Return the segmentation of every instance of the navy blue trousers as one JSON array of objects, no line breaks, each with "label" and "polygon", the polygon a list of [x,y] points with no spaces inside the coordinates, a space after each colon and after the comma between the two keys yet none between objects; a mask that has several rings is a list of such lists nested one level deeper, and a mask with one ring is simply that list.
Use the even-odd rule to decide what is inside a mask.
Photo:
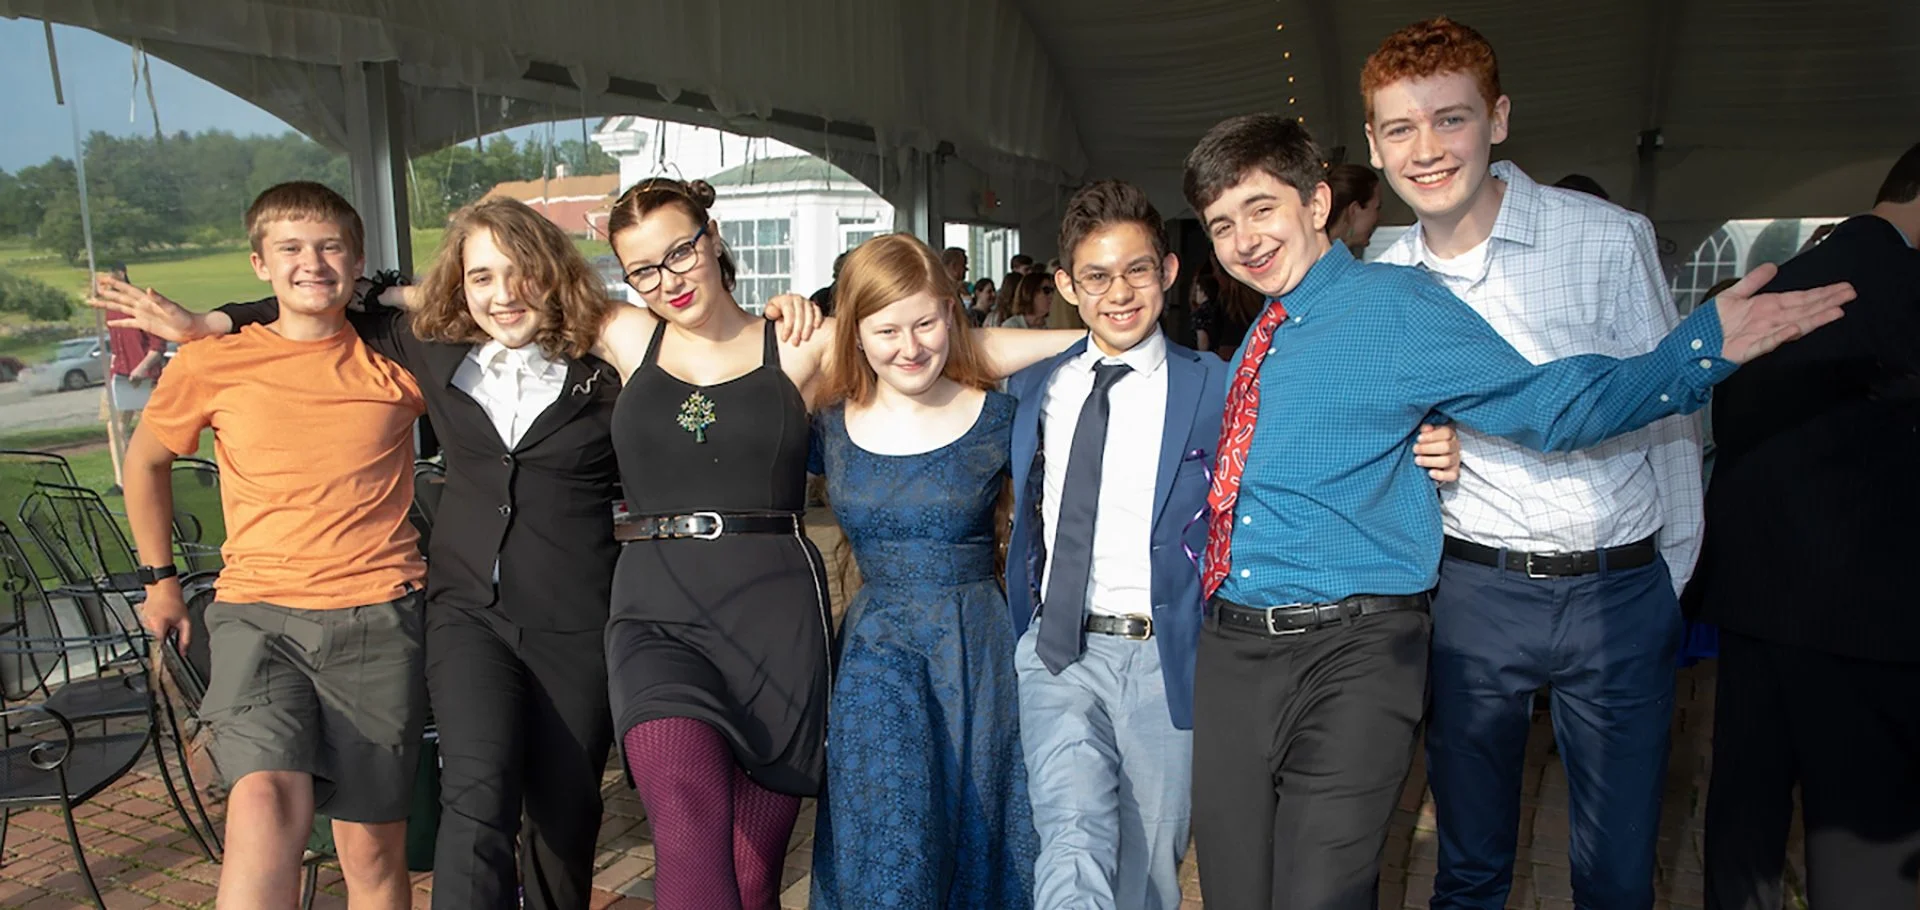
[{"label": "navy blue trousers", "polygon": [[1569,578],[1538,578],[1447,557],[1434,599],[1427,765],[1437,810],[1438,866],[1432,908],[1504,908],[1511,888],[1525,754],[1534,692],[1550,685],[1552,721],[1568,783],[1568,849],[1576,906],[1598,910],[1651,907],[1657,830],[1669,745],[1677,649],[1683,627],[1668,568],[1661,559],[1645,567]]}]

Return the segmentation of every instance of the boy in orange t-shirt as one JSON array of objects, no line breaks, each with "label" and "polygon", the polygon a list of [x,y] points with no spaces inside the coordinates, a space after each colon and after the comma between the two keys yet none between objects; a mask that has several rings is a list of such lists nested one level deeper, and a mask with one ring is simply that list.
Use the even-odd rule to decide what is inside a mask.
[{"label": "boy in orange t-shirt", "polygon": [[[130,443],[125,470],[126,503],[147,586],[142,621],[156,639],[208,634],[214,666],[201,712],[212,731],[212,755],[231,786],[218,907],[285,906],[296,890],[302,854],[316,809],[331,817],[344,875],[355,907],[409,907],[404,835],[425,710],[420,599],[424,567],[407,514],[412,497],[412,424],[424,412],[421,394],[411,374],[365,347],[346,321],[345,310],[363,266],[363,223],[342,197],[318,183],[287,183],[263,191],[245,216],[256,275],[271,284],[280,306],[279,320],[181,348]],[[228,536],[216,602],[206,610],[203,629],[192,628],[170,560],[171,462],[197,450],[202,429],[214,429]]]}]

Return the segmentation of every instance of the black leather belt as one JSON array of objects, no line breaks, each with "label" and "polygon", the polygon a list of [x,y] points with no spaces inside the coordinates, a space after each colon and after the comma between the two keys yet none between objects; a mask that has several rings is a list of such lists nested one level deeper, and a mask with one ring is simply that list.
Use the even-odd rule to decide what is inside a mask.
[{"label": "black leather belt", "polygon": [[630,516],[615,524],[615,539],[621,542],[673,539],[711,540],[723,536],[745,534],[795,534],[803,529],[801,517],[793,513],[752,513],[700,511],[678,515]]},{"label": "black leather belt", "polygon": [[1430,604],[1428,594],[1412,595],[1354,595],[1334,603],[1322,604],[1293,604],[1265,607],[1244,606],[1216,596],[1209,601],[1209,609],[1221,627],[1275,637],[1296,635],[1335,625],[1364,616],[1411,610],[1425,612]]},{"label": "black leather belt", "polygon": [[1523,573],[1532,578],[1569,577],[1598,573],[1603,565],[1609,569],[1620,570],[1638,568],[1651,564],[1657,555],[1656,538],[1650,537],[1631,544],[1599,550],[1567,553],[1532,553],[1495,548],[1448,536],[1443,544],[1445,555],[1478,564]]},{"label": "black leather belt", "polygon": [[1132,640],[1149,640],[1153,634],[1153,623],[1151,617],[1139,616],[1114,616],[1091,614],[1086,618],[1085,632],[1116,636]]}]

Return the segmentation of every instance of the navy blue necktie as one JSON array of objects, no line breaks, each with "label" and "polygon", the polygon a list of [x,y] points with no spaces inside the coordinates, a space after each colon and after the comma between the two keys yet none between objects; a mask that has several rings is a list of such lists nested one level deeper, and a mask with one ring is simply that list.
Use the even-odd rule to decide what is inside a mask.
[{"label": "navy blue necktie", "polygon": [[1073,435],[1060,504],[1041,623],[1036,642],[1036,652],[1050,672],[1056,675],[1078,659],[1084,648],[1084,630],[1101,472],[1108,426],[1110,389],[1132,368],[1123,363],[1097,363],[1093,387],[1082,406]]}]

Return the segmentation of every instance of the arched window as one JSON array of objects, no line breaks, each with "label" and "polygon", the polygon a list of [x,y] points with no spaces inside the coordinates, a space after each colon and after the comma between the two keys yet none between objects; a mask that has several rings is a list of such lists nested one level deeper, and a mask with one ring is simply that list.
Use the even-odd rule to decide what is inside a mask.
[{"label": "arched window", "polygon": [[1673,290],[1676,307],[1682,316],[1688,314],[1704,297],[1706,292],[1718,282],[1738,275],[1737,249],[1729,232],[1722,226],[1699,245],[1689,260],[1681,266],[1676,276]]}]

